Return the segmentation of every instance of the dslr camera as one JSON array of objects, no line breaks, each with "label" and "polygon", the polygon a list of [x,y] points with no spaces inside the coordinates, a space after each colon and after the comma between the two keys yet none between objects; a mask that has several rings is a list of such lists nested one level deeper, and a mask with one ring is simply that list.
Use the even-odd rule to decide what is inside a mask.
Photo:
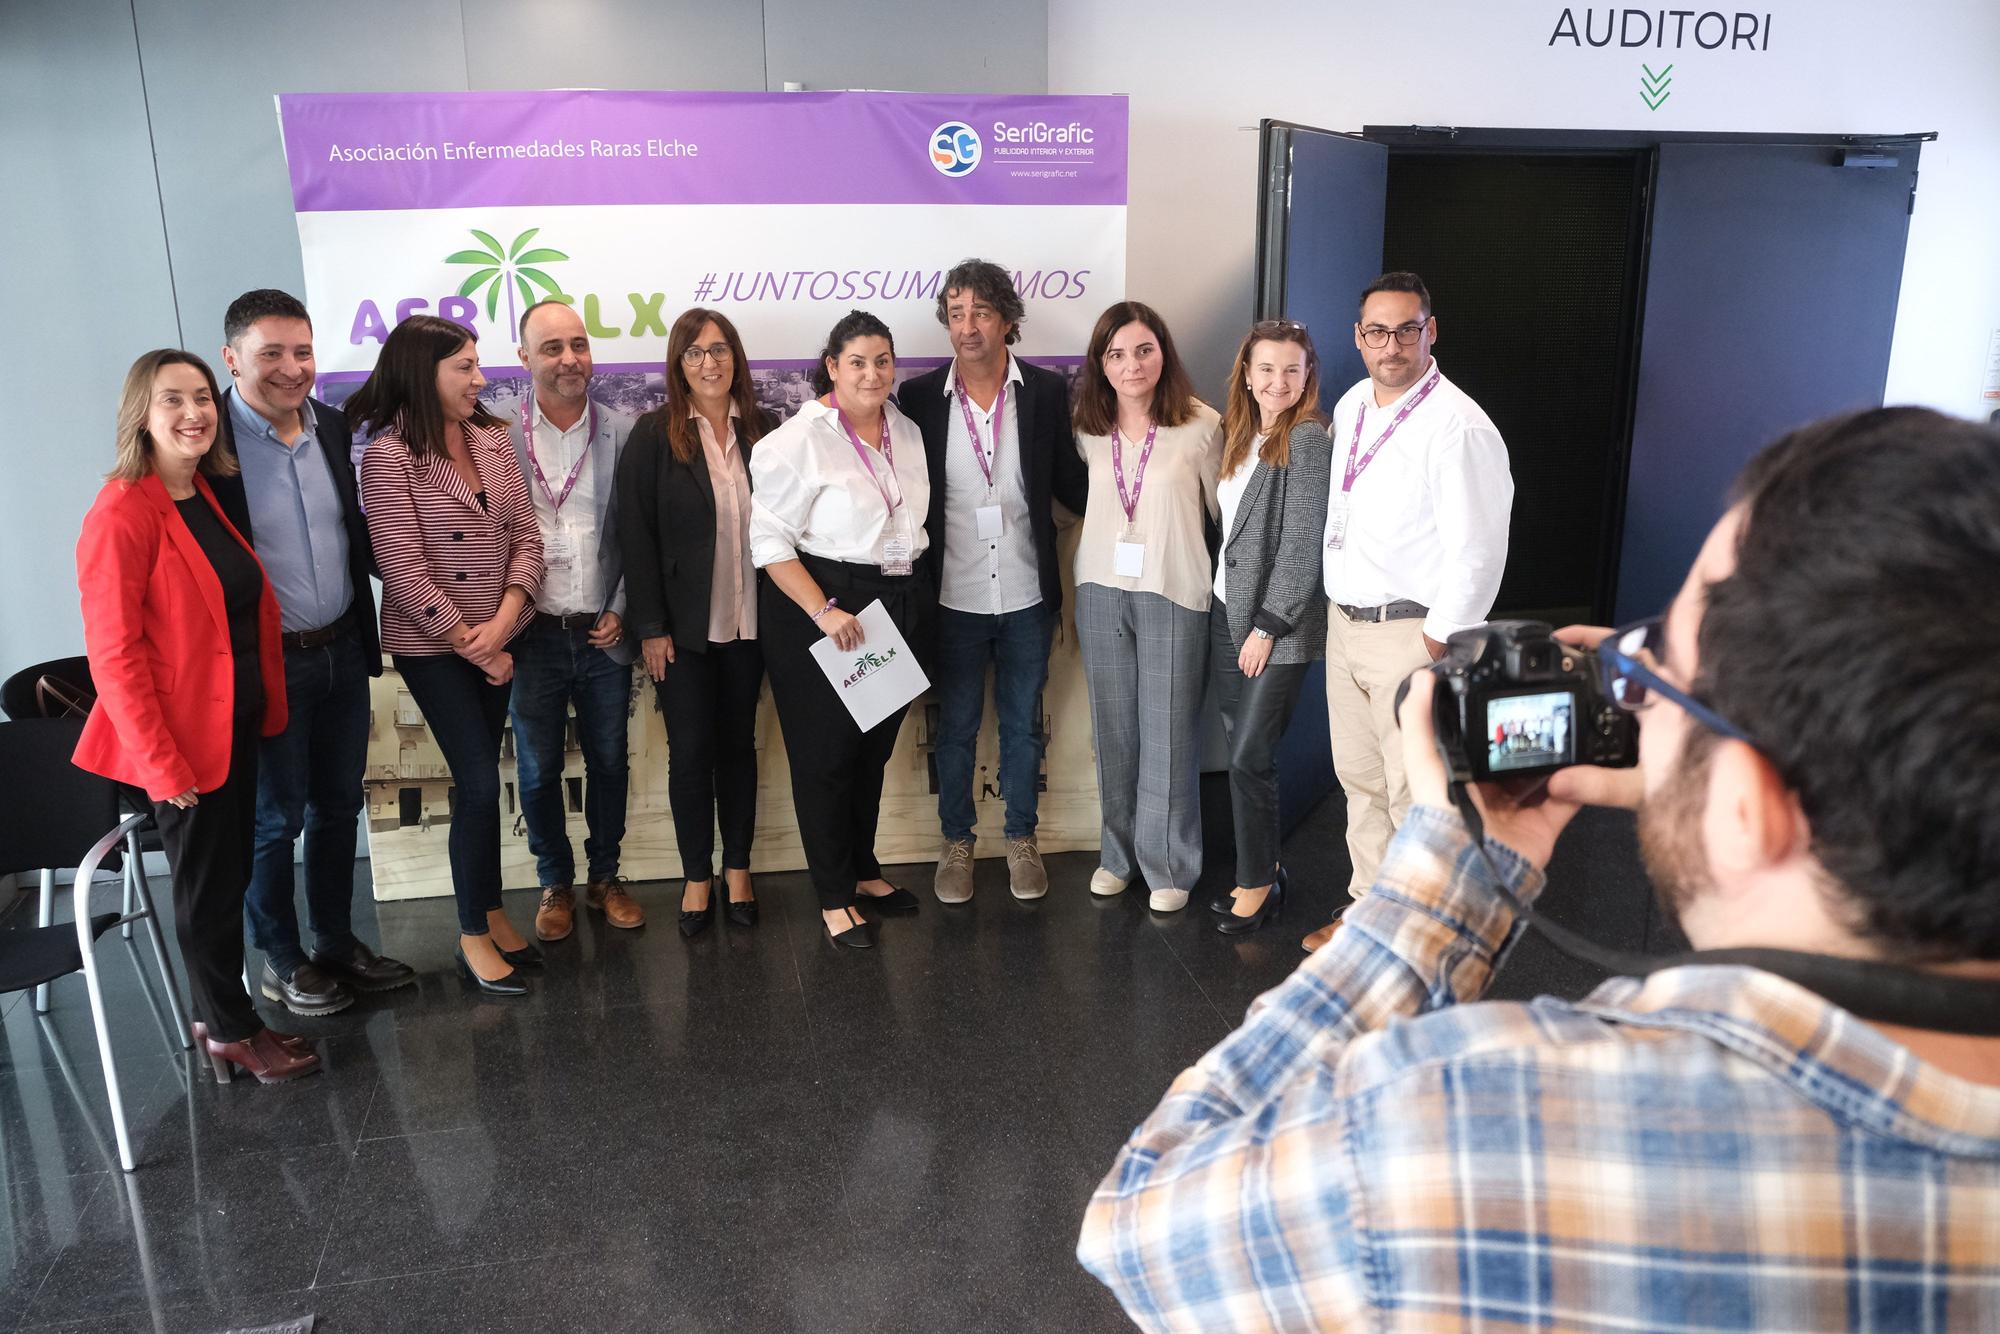
[{"label": "dslr camera", "polygon": [[1453,783],[1543,775],[1577,763],[1629,768],[1637,762],[1637,719],[1605,694],[1596,653],[1557,641],[1546,622],[1502,619],[1450,635],[1443,656],[1428,669],[1439,677],[1434,694],[1434,728]]}]

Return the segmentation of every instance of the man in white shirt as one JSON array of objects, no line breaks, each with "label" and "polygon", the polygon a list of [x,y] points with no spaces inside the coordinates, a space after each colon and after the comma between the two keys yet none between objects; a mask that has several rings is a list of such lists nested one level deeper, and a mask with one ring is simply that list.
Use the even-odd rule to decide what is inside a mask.
[{"label": "man in white shirt", "polygon": [[[1382,856],[1411,803],[1393,705],[1397,687],[1412,671],[1440,655],[1448,635],[1483,622],[1491,610],[1505,564],[1513,486],[1504,442],[1482,408],[1444,377],[1431,353],[1438,331],[1428,291],[1417,274],[1393,271],[1376,279],[1362,292],[1354,339],[1369,374],[1335,404],[1330,430],[1336,446],[1322,569],[1328,598],[1327,697],[1335,769],[1347,798],[1347,843],[1352,865],[1349,898],[1359,898],[1374,881]],[[1335,921],[1304,940],[1309,952],[1325,943],[1339,923]]]},{"label": "man in white shirt", "polygon": [[511,701],[521,807],[542,890],[535,930],[542,941],[562,940],[573,930],[575,858],[567,827],[568,804],[563,777],[567,718],[573,703],[585,772],[587,899],[616,928],[643,926],[644,912],[617,877],[628,787],[626,725],[635,647],[623,635],[624,588],[614,503],[616,464],[633,423],[591,401],[592,354],[584,323],[566,303],[544,300],[522,315],[519,354],[532,383],[507,425],[533,503],[548,566],[532,622],[510,646],[516,666]]}]

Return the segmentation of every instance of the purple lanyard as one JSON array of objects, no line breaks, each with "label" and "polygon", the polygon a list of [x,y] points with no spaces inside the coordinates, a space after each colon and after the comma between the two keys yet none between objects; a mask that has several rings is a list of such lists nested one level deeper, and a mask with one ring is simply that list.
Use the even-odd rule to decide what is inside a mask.
[{"label": "purple lanyard", "polygon": [[1397,429],[1425,400],[1441,379],[1441,372],[1435,368],[1418,391],[1405,402],[1388,427],[1356,464],[1356,455],[1365,420],[1366,403],[1360,405],[1345,467],[1343,492],[1351,492],[1352,486],[1383,446],[1395,433]]},{"label": "purple lanyard", "polygon": [[1126,488],[1122,457],[1122,443],[1120,433],[1114,424],[1111,433],[1111,449],[1114,474],[1120,501],[1130,525],[1136,522],[1136,514],[1142,490],[1145,471],[1153,449],[1157,432],[1157,423],[1152,423],[1148,428],[1129,494]]},{"label": "purple lanyard", "polygon": [[[962,413],[965,426],[977,461],[991,491],[994,486],[993,460],[989,458],[981,443],[970,402],[961,378],[954,366],[953,385]],[[996,453],[1006,397],[1006,382],[1003,380],[992,411],[992,419],[995,435],[994,444]]]},{"label": "purple lanyard", "polygon": [[536,455],[531,418],[534,397],[531,392],[522,410],[522,421],[528,456],[534,475],[553,511],[557,514],[570,495],[579,478],[598,426],[597,413],[594,401],[590,403],[588,413],[588,433],[582,450],[559,495],[552,491]]},{"label": "purple lanyard", "polygon": [[[896,496],[892,498],[889,489],[884,486],[869,455],[867,447],[862,441],[838,404],[837,394],[830,392],[829,397],[840,424],[851,444],[879,491],[892,516],[902,503],[899,484]],[[890,428],[885,408],[881,416],[881,452],[889,466],[892,479],[894,467]]]}]

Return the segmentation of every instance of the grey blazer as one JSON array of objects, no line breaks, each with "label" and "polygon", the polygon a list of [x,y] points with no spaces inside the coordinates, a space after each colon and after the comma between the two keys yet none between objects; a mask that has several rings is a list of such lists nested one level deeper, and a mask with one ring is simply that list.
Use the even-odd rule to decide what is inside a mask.
[{"label": "grey blazer", "polygon": [[1274,469],[1258,457],[1218,557],[1226,566],[1227,616],[1232,642],[1239,650],[1254,626],[1268,631],[1275,639],[1270,660],[1274,664],[1306,663],[1324,657],[1327,607],[1322,578],[1322,547],[1331,479],[1332,441],[1323,426],[1308,421],[1292,429],[1288,467]]},{"label": "grey blazer", "polygon": [[[632,419],[600,405],[596,405],[597,429],[591,441],[591,468],[598,544],[597,560],[609,601],[604,609],[624,617],[626,601],[623,577],[622,549],[617,528],[616,484],[617,464],[633,424]],[[519,415],[509,415],[506,429],[531,496],[536,486]],[[633,636],[627,634],[619,643],[604,650],[614,661],[627,665],[637,658],[637,645]]]}]

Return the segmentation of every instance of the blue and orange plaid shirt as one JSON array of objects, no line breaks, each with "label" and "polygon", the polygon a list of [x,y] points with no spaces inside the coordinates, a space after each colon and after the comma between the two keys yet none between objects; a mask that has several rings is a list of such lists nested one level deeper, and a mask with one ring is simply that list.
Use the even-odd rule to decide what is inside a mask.
[{"label": "blue and orange plaid shirt", "polygon": [[[1244,1024],[1182,1075],[1124,1148],[1089,1206],[1078,1254],[1143,1328],[1167,1330],[1431,1329],[2000,1331],[2000,1092],[1929,1068],[1878,1031],[1781,978],[1740,967],[1689,966],[1605,983],[1583,1002],[1478,1003],[1518,916],[1492,888],[1457,814],[1418,807],[1395,838],[1373,892],[1351,908],[1334,940],[1253,1005]],[[1490,846],[1495,864],[1523,902],[1540,892],[1542,873],[1507,849]]]}]

